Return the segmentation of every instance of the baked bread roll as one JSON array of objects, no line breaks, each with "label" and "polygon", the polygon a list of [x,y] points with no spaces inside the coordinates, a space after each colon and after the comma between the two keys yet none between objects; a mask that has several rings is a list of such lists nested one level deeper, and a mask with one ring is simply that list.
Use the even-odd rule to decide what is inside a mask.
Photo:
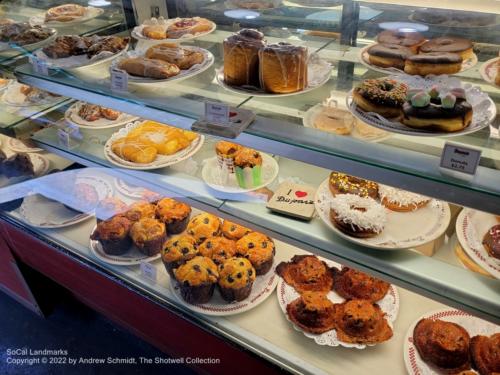
[{"label": "baked bread roll", "polygon": [[118,65],[119,69],[125,70],[130,75],[150,78],[159,79],[166,79],[179,74],[180,70],[176,65],[161,60],[151,59],[140,57],[133,58],[127,58],[122,60]]},{"label": "baked bread roll", "polygon": [[146,37],[152,39],[164,39],[167,37],[166,28],[164,25],[146,25],[148,26],[144,26],[142,30],[142,34]]},{"label": "baked bread roll", "polygon": [[295,46],[281,41],[280,43],[269,45],[259,51],[259,62],[260,82],[265,91],[278,94],[295,92],[303,90],[307,85],[307,65],[308,55],[307,48],[299,46]]},{"label": "baked bread roll", "polygon": [[46,12],[45,19],[46,22],[54,21],[61,22],[66,22],[71,21],[84,16],[85,12],[85,8],[77,4],[65,4],[55,7],[51,8]]},{"label": "baked bread roll", "polygon": [[237,33],[225,39],[223,43],[224,53],[224,80],[226,84],[234,86],[241,86],[248,85],[258,87],[260,86],[259,79],[259,58],[258,54],[259,50],[265,46],[264,35],[259,31],[252,29],[242,29]]},{"label": "baked bread roll", "polygon": [[145,56],[150,59],[155,59],[165,61],[171,64],[177,65],[179,69],[184,70],[191,68],[193,65],[200,64],[204,61],[204,56],[201,52],[181,47],[175,44],[167,43],[161,43],[163,44],[158,44],[151,47],[146,51]]}]

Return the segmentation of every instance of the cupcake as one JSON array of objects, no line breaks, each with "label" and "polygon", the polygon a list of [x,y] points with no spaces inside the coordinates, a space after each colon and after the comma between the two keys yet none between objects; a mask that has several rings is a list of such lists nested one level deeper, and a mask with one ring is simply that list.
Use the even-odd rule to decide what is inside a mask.
[{"label": "cupcake", "polygon": [[146,201],[139,201],[132,204],[129,208],[125,215],[129,220],[134,221],[138,221],[143,218],[155,218],[155,205],[150,203]]},{"label": "cupcake", "polygon": [[234,161],[236,153],[242,149],[242,146],[237,144],[225,141],[220,141],[216,144],[215,148],[217,156],[217,161],[220,168],[222,169],[226,168],[230,173],[235,173],[234,166]]},{"label": "cupcake", "polygon": [[152,256],[159,253],[163,249],[167,236],[165,224],[155,219],[145,217],[135,222],[130,229],[130,235],[134,243],[142,253],[148,256]]},{"label": "cupcake", "polygon": [[129,232],[133,223],[124,216],[123,215],[119,215],[111,218],[111,219],[98,223],[90,238],[99,242],[102,247],[104,252],[111,255],[120,255],[128,251],[131,245],[131,240],[129,236]]},{"label": "cupcake", "polygon": [[216,236],[219,234],[221,225],[218,217],[214,215],[207,213],[202,213],[192,218],[187,227],[187,233],[195,238],[198,244],[200,244],[205,240],[210,237]]},{"label": "cupcake", "polygon": [[211,258],[214,262],[218,265],[222,263],[227,259],[232,257],[236,255],[236,242],[232,240],[222,237],[208,237],[199,247],[199,251],[201,255]]},{"label": "cupcake", "polygon": [[175,277],[179,285],[182,298],[188,303],[195,304],[207,303],[212,296],[219,276],[217,267],[213,261],[209,258],[201,256],[196,256],[175,270]]},{"label": "cupcake", "polygon": [[219,279],[218,284],[221,295],[223,299],[229,302],[238,301],[242,301],[250,295],[253,283],[256,277],[256,272],[249,260],[241,257],[233,257],[226,260],[221,264],[219,266]]},{"label": "cupcake", "polygon": [[188,205],[170,198],[166,198],[159,200],[156,206],[156,215],[157,219],[165,223],[169,234],[176,234],[180,233],[186,229],[189,219],[191,212],[191,207]]},{"label": "cupcake", "polygon": [[121,199],[113,197],[108,197],[98,202],[96,207],[95,214],[98,222],[104,220],[106,220],[118,214],[122,214],[127,211],[128,207]]},{"label": "cupcake", "polygon": [[273,263],[275,252],[275,246],[273,241],[269,237],[257,232],[251,232],[237,241],[237,254],[249,259],[256,271],[256,275],[265,275],[271,268]]},{"label": "cupcake", "polygon": [[234,240],[238,240],[242,237],[252,231],[250,229],[240,225],[232,222],[228,220],[224,220],[222,227],[222,235],[229,239]]},{"label": "cupcake", "polygon": [[262,156],[258,151],[248,148],[242,148],[236,155],[234,161],[236,177],[238,184],[241,188],[252,188],[261,185],[262,181],[261,179],[262,167]]},{"label": "cupcake", "polygon": [[161,253],[162,260],[168,273],[169,273],[171,277],[174,277],[174,270],[183,264],[187,261],[193,258],[198,255],[198,251],[196,247],[196,241],[193,236],[186,235],[182,235],[173,238],[168,241],[167,242]]}]

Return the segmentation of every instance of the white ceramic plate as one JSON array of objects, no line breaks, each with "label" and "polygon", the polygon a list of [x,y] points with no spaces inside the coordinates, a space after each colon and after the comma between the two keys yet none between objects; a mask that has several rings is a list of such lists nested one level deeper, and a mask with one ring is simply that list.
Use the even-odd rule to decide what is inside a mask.
[{"label": "white ceramic plate", "polygon": [[456,226],[456,230],[457,238],[460,244],[470,258],[495,278],[500,279],[500,260],[495,258],[488,254],[482,243],[483,237],[491,227],[500,223],[496,220],[495,215],[467,208],[464,208],[457,217]]},{"label": "white ceramic plate", "polygon": [[473,133],[489,126],[491,122],[495,119],[497,111],[495,104],[487,94],[481,91],[480,87],[469,84],[462,84],[458,78],[444,75],[431,78],[425,78],[418,76],[412,76],[403,74],[391,76],[389,78],[406,83],[410,89],[425,89],[429,90],[434,85],[441,87],[454,88],[461,87],[465,90],[467,101],[472,105],[473,111],[472,121],[469,126],[459,131],[453,132],[448,132],[429,130],[422,128],[411,128],[398,121],[391,121],[373,112],[366,112],[360,109],[352,99],[352,89],[346,97],[346,105],[354,116],[368,124],[383,130],[406,135],[436,137],[436,136],[447,137],[453,137]]},{"label": "white ceramic plate", "polygon": [[434,26],[448,28],[458,28],[462,29],[467,28],[489,28],[499,24],[500,19],[497,15],[495,22],[493,22],[487,25],[476,26],[474,25],[469,25],[465,22],[454,21],[454,20],[447,21],[440,23],[434,23],[426,22],[419,20],[414,17],[414,13],[411,13],[408,17],[409,20],[413,22],[421,23]]},{"label": "white ceramic plate", "polygon": [[30,23],[34,25],[42,25],[56,27],[61,27],[75,25],[81,23],[86,22],[94,18],[95,18],[104,13],[104,9],[100,8],[90,7],[86,7],[85,12],[83,16],[67,22],[53,21],[45,22],[45,12],[38,15],[32,16],[30,19]]},{"label": "white ceramic plate", "polygon": [[28,153],[33,153],[42,152],[45,150],[44,149],[36,147],[32,147],[28,145],[22,141],[15,138],[9,137],[8,142],[7,140],[7,145],[9,149],[15,152]]},{"label": "white ceramic plate", "polygon": [[82,105],[86,103],[80,101],[75,103],[70,107],[69,107],[65,113],[65,117],[66,121],[81,128],[86,129],[103,129],[121,126],[136,120],[140,117],[128,114],[122,112],[116,120],[109,120],[105,118],[101,118],[95,121],[88,121],[80,117],[78,113]]},{"label": "white ceramic plate", "polygon": [[[324,85],[330,78],[333,67],[330,63],[318,57],[310,58],[308,65],[308,84],[306,88],[301,91],[290,93],[279,94],[267,93],[262,88],[248,87],[239,87],[227,85],[224,80],[224,75],[223,68],[216,70],[216,78],[218,83],[224,88],[229,91],[239,94],[256,96],[257,97],[282,97],[302,94],[318,88]],[[310,55],[314,57],[318,55]]]},{"label": "white ceramic plate", "polygon": [[184,34],[181,38],[175,39],[170,38],[162,39],[152,39],[144,36],[142,33],[144,26],[149,25],[162,25],[166,28],[170,25],[182,19],[181,18],[169,19],[163,19],[161,16],[159,19],[153,18],[144,22],[142,25],[137,26],[132,30],[131,35],[134,39],[143,40],[158,42],[166,42],[179,43],[183,41],[190,40],[204,36],[211,33],[216,30],[216,25],[214,22],[210,21],[212,25],[211,29],[204,32],[193,34]]},{"label": "white ceramic plate", "polygon": [[413,342],[413,332],[414,328],[419,321],[424,318],[435,319],[456,323],[463,327],[469,334],[471,338],[476,335],[484,335],[488,336],[500,332],[500,327],[494,324],[473,316],[465,312],[458,310],[449,308],[434,311],[426,313],[416,320],[409,328],[404,339],[404,348],[403,355],[405,364],[408,374],[413,375],[439,375],[443,373],[438,371],[422,360]]},{"label": "white ceramic plate", "polygon": [[64,97],[60,96],[55,96],[47,94],[40,100],[36,102],[32,102],[25,99],[28,98],[20,91],[22,84],[15,82],[8,86],[6,90],[4,90],[3,94],[0,100],[5,104],[16,107],[22,107],[37,106],[46,105],[59,102],[65,99]]},{"label": "white ceramic plate", "polygon": [[[214,64],[214,56],[210,51],[194,46],[183,46],[183,48],[200,52],[204,54],[204,60],[202,63],[194,65],[190,68],[185,70],[181,70],[179,74],[165,79],[158,79],[143,77],[139,77],[128,74],[128,83],[145,84],[163,84],[169,82],[177,82],[197,75],[209,69]],[[122,58],[136,57],[140,57],[145,54],[141,51],[130,51]],[[122,59],[116,59],[111,65],[110,70],[116,67]]]},{"label": "white ceramic plate", "polygon": [[39,228],[52,229],[65,227],[73,225],[88,219],[92,217],[92,215],[78,212],[67,208],[62,204],[56,201],[47,198],[38,194],[25,197],[19,211],[23,219],[31,226]]},{"label": "white ceramic plate", "polygon": [[[289,320],[286,310],[287,305],[299,298],[300,294],[291,286],[286,283],[283,279],[279,277],[277,292],[278,301],[282,311],[296,330],[302,332],[305,336],[314,340],[318,345],[337,346],[341,346],[351,348],[363,349],[367,346],[373,346],[377,344],[370,345],[360,344],[346,343],[339,340],[335,329],[329,331],[321,334],[314,334],[303,331]],[[399,311],[399,295],[395,286],[391,284],[390,288],[384,298],[377,302],[377,303],[385,314],[389,325],[393,328],[393,323],[396,319]],[[342,303],[346,300],[332,290],[327,295],[328,299],[333,303]],[[342,265],[333,261],[319,257],[323,261],[327,263],[329,267],[335,267],[341,269]]]},{"label": "white ceramic plate", "polygon": [[22,46],[5,42],[0,42],[0,51],[8,51],[12,50],[27,51],[32,51],[54,40],[57,36],[57,30],[52,28],[49,28],[51,35],[47,38],[38,42],[29,44],[22,45]]},{"label": "white ceramic plate", "polygon": [[480,73],[483,79],[487,82],[491,84],[496,87],[500,87],[499,85],[495,84],[495,78],[497,74],[500,74],[500,70],[497,66],[498,62],[500,61],[500,57],[496,57],[498,58],[491,59],[483,63],[483,64],[480,69]]},{"label": "white ceramic plate", "polygon": [[[356,118],[352,129],[351,133],[347,135],[338,135],[341,136],[346,136],[370,142],[379,142],[388,138],[391,136],[391,133],[372,127],[374,131],[371,136],[367,136],[363,134],[358,131],[359,123],[361,121]],[[319,129],[315,126],[315,122],[318,115],[321,114],[323,108],[323,104],[319,103],[309,109],[304,113],[303,120],[303,126],[316,129],[323,131],[328,132],[328,130]]]},{"label": "white ceramic plate", "polygon": [[228,303],[222,298],[216,286],[213,297],[208,303],[196,305],[188,303],[181,297],[180,289],[176,286],[176,282],[170,278],[170,289],[177,298],[179,302],[191,310],[205,315],[218,316],[226,316],[238,314],[249,310],[257,306],[269,297],[274,290],[278,282],[279,276],[275,273],[276,259],[271,269],[264,275],[256,277],[250,295],[243,301]]},{"label": "white ceramic plate", "polygon": [[[371,64],[369,60],[369,55],[367,51],[370,47],[375,46],[376,42],[363,48],[359,51],[358,60],[365,66],[375,71],[376,71],[388,74],[401,73],[405,73],[401,70],[393,67],[389,68],[385,68]],[[472,57],[462,62],[461,70],[456,74],[463,72],[472,68],[478,63],[478,58],[474,53]]]},{"label": "white ceramic plate", "polygon": [[[137,265],[143,262],[150,262],[160,258],[161,254],[159,253],[153,256],[149,257],[141,252],[135,245],[132,245],[129,250],[125,253],[121,255],[112,255],[105,253],[99,241],[97,241],[90,239],[90,249],[93,255],[103,262],[114,265],[125,266]],[[93,227],[92,233],[95,231],[96,227]]]},{"label": "white ceramic plate", "polygon": [[111,146],[114,141],[119,138],[125,137],[131,130],[140,125],[144,121],[136,121],[126,125],[126,126],[115,133],[109,138],[104,147],[104,154],[107,160],[113,164],[123,168],[142,170],[148,170],[161,168],[173,165],[187,159],[195,154],[203,145],[205,138],[204,136],[199,134],[197,138],[191,142],[191,144],[186,148],[172,155],[158,155],[152,163],[144,164],[130,162],[121,158],[112,152]]},{"label": "white ceramic plate", "polygon": [[262,188],[273,182],[277,176],[279,171],[279,166],[275,159],[271,156],[265,153],[261,153],[263,161],[262,164],[262,183],[258,186],[251,188],[241,188],[237,182],[235,173],[223,173],[220,167],[218,166],[217,157],[215,157],[204,160],[202,171],[202,177],[205,183],[213,189],[223,192],[230,193],[244,193],[254,191]]},{"label": "white ceramic plate", "polygon": [[449,224],[451,217],[449,206],[446,202],[433,199],[425,206],[417,210],[409,212],[396,212],[387,209],[387,222],[383,231],[375,237],[369,238],[358,238],[352,237],[342,232],[334,226],[330,219],[330,202],[333,197],[329,188],[329,177],[319,185],[315,198],[315,207],[318,214],[322,221],[332,230],[340,236],[352,242],[368,247],[381,250],[385,250],[406,249],[416,247],[431,242],[443,234],[446,230]]}]

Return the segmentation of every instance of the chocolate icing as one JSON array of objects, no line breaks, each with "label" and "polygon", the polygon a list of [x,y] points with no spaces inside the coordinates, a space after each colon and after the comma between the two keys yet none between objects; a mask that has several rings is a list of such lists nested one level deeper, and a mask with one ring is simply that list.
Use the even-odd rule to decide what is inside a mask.
[{"label": "chocolate icing", "polygon": [[459,54],[453,53],[433,52],[428,53],[415,55],[408,57],[409,61],[414,63],[441,64],[448,64],[461,63],[463,60]]},{"label": "chocolate icing", "polygon": [[483,239],[483,244],[487,246],[488,248],[489,253],[494,257],[498,259],[500,259],[500,224],[492,227],[485,235]]},{"label": "chocolate icing", "polygon": [[447,109],[442,107],[440,98],[439,97],[435,99],[432,99],[430,104],[428,106],[419,108],[412,106],[410,102],[405,102],[403,106],[403,110],[405,118],[414,117],[428,119],[450,119],[458,117],[464,118],[472,109],[472,105],[463,99],[457,99],[456,103],[454,108]]},{"label": "chocolate icing", "polygon": [[368,54],[379,57],[386,58],[395,58],[405,60],[415,53],[409,48],[405,47],[401,45],[393,44],[376,44],[368,49]]},{"label": "chocolate icing", "polygon": [[385,78],[379,79],[368,79],[363,82],[354,90],[367,100],[378,105],[386,106],[395,108],[399,108],[404,103],[406,96],[407,86],[394,80]]},{"label": "chocolate icing", "polygon": [[426,39],[420,33],[416,32],[404,32],[396,30],[385,30],[378,34],[377,38],[377,42],[383,44],[391,44],[403,46],[410,47],[423,42]]},{"label": "chocolate icing", "polygon": [[447,36],[443,37],[439,37],[428,41],[421,46],[420,47],[420,52],[424,53],[435,52],[461,52],[472,48],[472,41],[462,38]]},{"label": "chocolate icing", "polygon": [[263,48],[263,52],[268,52],[277,50],[280,53],[294,54],[299,54],[303,53],[307,50],[306,47],[298,46],[285,42],[281,42],[277,43],[268,45]]},{"label": "chocolate icing", "polygon": [[253,46],[259,48],[263,47],[265,45],[264,34],[254,29],[242,29],[237,33],[232,35],[225,39],[224,43],[244,43],[250,46]]}]

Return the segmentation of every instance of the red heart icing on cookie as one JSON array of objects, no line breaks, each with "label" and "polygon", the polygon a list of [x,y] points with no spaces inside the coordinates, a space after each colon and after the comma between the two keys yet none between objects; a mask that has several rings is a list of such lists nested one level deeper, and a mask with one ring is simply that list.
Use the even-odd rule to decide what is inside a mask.
[{"label": "red heart icing on cookie", "polygon": [[301,191],[296,191],[295,194],[298,198],[302,198],[306,196],[307,196],[307,192]]}]

